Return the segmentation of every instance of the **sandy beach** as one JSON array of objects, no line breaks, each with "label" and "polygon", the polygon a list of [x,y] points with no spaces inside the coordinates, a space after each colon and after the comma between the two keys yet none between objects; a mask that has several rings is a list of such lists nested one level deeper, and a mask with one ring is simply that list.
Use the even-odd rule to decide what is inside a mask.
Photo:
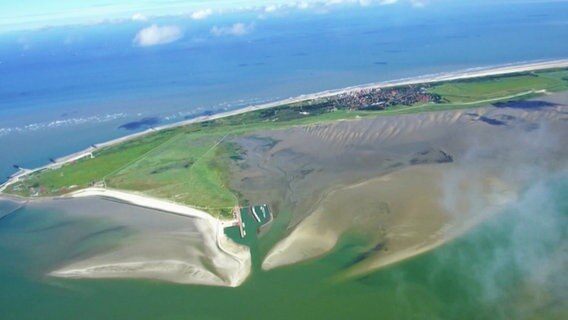
[{"label": "sandy beach", "polygon": [[[148,256],[149,248],[156,248],[155,240],[143,238],[134,244],[72,263],[49,273],[53,276],[71,278],[147,278],[186,284],[194,284],[235,287],[243,283],[250,274],[251,258],[249,248],[238,245],[227,238],[223,230],[228,221],[221,221],[202,211],[190,207],[129,192],[96,188],[90,188],[70,194],[59,199],[74,199],[98,197],[107,200],[116,201],[142,208],[183,216],[191,219],[191,223],[198,231],[200,239],[194,246],[178,251],[187,253],[182,255],[178,252],[173,256],[163,256],[159,251],[146,259],[140,259],[141,256]],[[180,243],[173,240],[164,240],[164,246],[177,247],[184,246],[184,242]],[[180,257],[187,256],[189,248],[193,251],[197,250],[184,259]],[[202,255],[206,256],[210,263],[204,264]]]}]

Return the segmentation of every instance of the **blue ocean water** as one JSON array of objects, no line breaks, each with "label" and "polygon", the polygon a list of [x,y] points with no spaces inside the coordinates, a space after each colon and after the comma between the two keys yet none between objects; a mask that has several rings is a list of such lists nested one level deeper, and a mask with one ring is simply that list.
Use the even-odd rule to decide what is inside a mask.
[{"label": "blue ocean water", "polygon": [[[544,59],[564,58],[568,56],[568,2],[548,2],[517,4],[477,4],[468,3],[432,4],[420,9],[404,6],[348,7],[326,13],[303,12],[266,18],[243,13],[197,21],[181,17],[162,18],[145,23],[127,22],[53,28],[0,34],[0,178],[14,173],[13,164],[31,167],[45,164],[49,158],[62,156],[99,142],[145,129],[144,120],[137,126],[124,125],[142,119],[153,119],[151,125],[178,121],[208,112],[216,112],[317,91],[365,83],[468,68]],[[184,30],[184,38],[168,45],[142,48],[135,46],[132,41],[138,31],[152,23],[178,26]],[[210,33],[212,26],[226,26],[237,22],[246,23],[252,31],[244,36],[216,36]]]}]

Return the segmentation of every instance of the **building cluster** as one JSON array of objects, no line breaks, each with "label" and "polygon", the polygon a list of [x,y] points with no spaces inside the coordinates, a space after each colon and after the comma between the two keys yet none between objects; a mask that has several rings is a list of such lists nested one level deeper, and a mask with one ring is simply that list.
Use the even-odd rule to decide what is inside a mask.
[{"label": "building cluster", "polygon": [[441,101],[441,96],[428,92],[424,86],[406,86],[394,88],[379,88],[355,90],[328,98],[328,102],[334,107],[338,109],[361,110],[365,109],[372,110],[383,110],[390,106],[403,105],[413,105],[417,103],[427,103],[432,102],[436,103]]}]

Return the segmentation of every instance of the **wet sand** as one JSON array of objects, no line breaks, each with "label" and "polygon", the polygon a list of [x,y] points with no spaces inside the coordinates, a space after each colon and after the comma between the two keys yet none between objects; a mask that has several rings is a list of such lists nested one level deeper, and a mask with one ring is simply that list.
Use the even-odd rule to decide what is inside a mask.
[{"label": "wet sand", "polygon": [[[204,212],[188,207],[131,193],[114,190],[88,189],[76,193],[66,198],[48,201],[38,201],[35,205],[47,206],[54,205],[58,211],[72,206],[71,212],[75,212],[77,206],[83,204],[88,208],[88,203],[94,201],[98,203],[110,203],[114,208],[106,214],[92,212],[90,217],[110,218],[114,224],[136,229],[131,236],[109,249],[88,252],[70,262],[65,263],[54,271],[48,272],[51,276],[71,278],[146,278],[185,284],[194,284],[238,287],[250,274],[251,260],[249,248],[234,243],[224,235],[223,229],[226,223],[218,220]],[[120,208],[128,212],[120,214]]]},{"label": "wet sand", "polygon": [[[341,188],[327,194],[320,203],[316,211],[297,226],[291,234],[271,250],[262,265],[265,270],[313,258],[330,251],[346,232],[353,232],[366,238],[370,245],[361,258],[361,262],[345,272],[350,275],[361,274],[432,249],[462,234],[489,216],[515,201],[517,193],[516,187],[494,177],[495,173],[483,167],[477,168],[469,167],[467,173],[454,164],[433,164],[410,167],[357,184]],[[460,177],[451,183],[456,195],[451,198],[452,204],[448,205],[442,182],[448,176]]]},{"label": "wet sand", "polygon": [[319,257],[331,251],[345,234],[354,234],[366,238],[366,247],[357,261],[345,271],[347,275],[359,275],[434,248],[462,234],[513,201],[520,190],[541,174],[566,168],[568,153],[562,146],[563,138],[568,137],[566,95],[559,94],[545,98],[556,103],[539,108],[494,107],[345,121],[264,132],[233,139],[245,149],[246,159],[235,172],[233,187],[253,201],[275,201],[280,212],[289,217],[290,222],[284,236],[266,255],[262,267],[267,270]]}]

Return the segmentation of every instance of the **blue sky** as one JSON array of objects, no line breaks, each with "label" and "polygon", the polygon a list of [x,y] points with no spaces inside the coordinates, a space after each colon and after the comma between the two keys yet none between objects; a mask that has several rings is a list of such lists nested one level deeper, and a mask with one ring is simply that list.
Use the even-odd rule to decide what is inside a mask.
[{"label": "blue sky", "polygon": [[263,6],[268,1],[216,0],[192,0],[188,1],[176,0],[57,0],[0,0],[0,31],[42,28],[52,26],[75,24],[96,23],[130,18],[137,13],[146,16],[155,16],[189,14],[202,10],[223,10],[236,9],[247,6]]},{"label": "blue sky", "polygon": [[[270,15],[288,13],[298,10],[309,10],[321,12],[342,6],[349,5],[365,6],[372,5],[405,5],[415,8],[433,5],[447,5],[452,3],[490,3],[495,0],[0,0],[0,32],[36,29],[48,27],[78,24],[89,24],[113,22],[131,19],[147,20],[155,17],[173,15],[184,15],[196,19],[204,19],[212,15],[220,15],[236,11],[256,11],[260,15]],[[567,0],[499,0],[500,3],[563,1]]]},{"label": "blue sky", "polygon": [[128,18],[137,13],[160,15],[171,14],[183,10],[188,12],[206,7],[207,3],[217,2],[222,5],[221,1],[183,1],[175,0],[169,1],[147,0],[52,0],[0,0],[0,31],[28,29],[33,29],[54,26],[74,24],[95,23]]},{"label": "blue sky", "polygon": [[196,18],[205,18],[214,14],[220,14],[235,11],[257,11],[261,14],[274,14],[278,12],[298,10],[318,10],[322,11],[344,5],[394,5],[404,3],[417,7],[423,6],[431,2],[443,2],[449,0],[188,0],[67,0],[0,0],[0,31],[6,31],[23,30],[66,25],[112,22],[137,17],[141,19],[169,15],[185,15]]}]

